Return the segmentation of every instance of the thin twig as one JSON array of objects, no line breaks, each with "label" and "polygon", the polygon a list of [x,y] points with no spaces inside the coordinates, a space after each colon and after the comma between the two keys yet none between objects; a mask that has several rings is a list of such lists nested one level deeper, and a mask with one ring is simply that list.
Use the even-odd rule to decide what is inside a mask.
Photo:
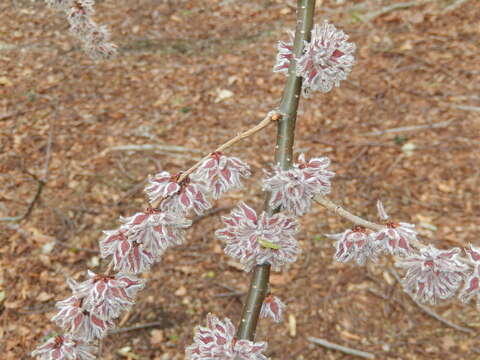
[{"label": "thin twig", "polygon": [[[190,168],[184,172],[183,171],[177,180],[177,183],[181,183],[183,181],[192,173],[206,160],[210,157],[212,153],[221,152],[237,143],[238,142],[243,139],[253,135],[266,127],[273,122],[275,122],[281,119],[281,115],[274,111],[270,111],[264,119],[260,123],[253,127],[243,132],[232,138],[198,161]],[[150,205],[154,208],[158,208],[160,204],[164,199],[163,198],[158,200]]]},{"label": "thin twig", "polygon": [[480,112],[480,108],[479,106],[463,105],[449,104],[449,108],[450,107],[462,110],[469,111]]},{"label": "thin twig", "polygon": [[308,337],[308,340],[311,342],[329,349],[331,349],[343,352],[343,353],[368,359],[375,359],[375,355],[374,354],[358,350],[340,345],[333,343],[323,339],[312,337]]},{"label": "thin twig", "polygon": [[23,215],[19,215],[14,217],[6,217],[0,218],[0,222],[18,222],[23,220],[29,216],[32,211],[35,204],[38,200],[39,199],[43,189],[45,185],[45,181],[41,180],[34,176],[35,181],[36,179],[37,185],[37,189],[35,194],[31,201],[30,201],[28,206],[26,210]]},{"label": "thin twig", "polygon": [[124,328],[113,329],[109,331],[109,334],[116,334],[120,333],[133,331],[151,328],[155,327],[159,327],[161,328],[165,327],[165,322],[163,321],[157,321],[159,322],[154,322],[138,325],[133,326]]},{"label": "thin twig", "polygon": [[[477,333],[473,330],[456,324],[434,312],[434,311],[419,302],[414,298],[407,292],[412,301],[422,310],[427,314],[432,317],[446,325],[459,331],[471,334]],[[394,268],[390,268],[389,271],[395,278],[400,285],[401,283],[401,279],[398,273]]]},{"label": "thin twig", "polygon": [[212,216],[218,213],[224,211],[229,210],[233,207],[229,206],[225,206],[227,207],[221,207],[215,208],[208,210],[204,213],[201,215],[199,215],[192,219],[192,224],[194,224],[202,220],[207,217]]},{"label": "thin twig", "polygon": [[391,133],[405,132],[421,130],[435,128],[440,128],[449,126],[453,121],[454,120],[448,120],[450,121],[445,121],[429,124],[417,125],[413,126],[409,126],[394,128],[384,130],[376,131],[371,132],[363,134],[365,136],[374,136],[386,134]]},{"label": "thin twig", "polygon": [[428,2],[433,1],[431,0],[422,0],[420,1],[414,1],[398,3],[394,3],[394,4],[383,7],[380,9],[376,11],[361,16],[362,20],[366,21],[368,22],[373,20],[377,17],[398,9],[404,9],[415,6],[422,5]]},{"label": "thin twig", "polygon": [[457,0],[450,5],[445,8],[444,9],[442,12],[444,14],[454,10],[462,5],[468,1],[469,0]]}]

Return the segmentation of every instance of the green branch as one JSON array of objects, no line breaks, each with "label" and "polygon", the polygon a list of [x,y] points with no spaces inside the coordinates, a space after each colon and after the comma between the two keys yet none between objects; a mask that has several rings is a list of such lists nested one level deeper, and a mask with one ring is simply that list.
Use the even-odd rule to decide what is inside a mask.
[{"label": "green branch", "polygon": [[[296,76],[295,65],[295,60],[292,60],[289,69],[287,81],[284,90],[279,108],[282,118],[278,121],[277,139],[275,157],[275,162],[280,165],[283,169],[291,168],[292,160],[295,126],[298,106],[300,99],[302,83],[302,78]],[[240,323],[237,332],[238,339],[247,339],[253,341],[255,337],[255,332],[260,312],[264,299],[267,294],[269,285],[270,266],[269,263],[255,266],[250,285],[250,286],[244,306]],[[313,22],[313,18],[315,6],[315,0],[298,0],[297,5],[297,25],[295,33],[294,48],[294,53],[296,57],[300,57],[305,40],[309,42]],[[267,194],[267,199],[265,209],[268,214],[272,214],[276,211],[268,205],[269,194]]]}]

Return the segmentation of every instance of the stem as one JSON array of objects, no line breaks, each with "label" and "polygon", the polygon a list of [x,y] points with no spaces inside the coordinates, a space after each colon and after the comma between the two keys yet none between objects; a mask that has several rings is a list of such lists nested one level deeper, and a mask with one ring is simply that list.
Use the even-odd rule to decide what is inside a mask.
[{"label": "stem", "polygon": [[[288,76],[279,108],[282,117],[278,122],[277,139],[275,155],[275,162],[285,169],[291,168],[296,118],[302,85],[302,78],[296,76],[296,62],[294,58],[290,64]],[[251,279],[249,291],[244,306],[240,323],[237,332],[237,339],[243,339],[254,340],[256,328],[262,304],[268,291],[269,284],[270,264],[262,264],[256,266]],[[310,39],[311,30],[313,23],[313,19],[315,4],[315,0],[297,0],[297,24],[294,43],[294,53],[297,58],[301,55],[304,43]],[[266,200],[265,210],[268,214],[272,214],[276,211],[268,205],[269,193]]]}]

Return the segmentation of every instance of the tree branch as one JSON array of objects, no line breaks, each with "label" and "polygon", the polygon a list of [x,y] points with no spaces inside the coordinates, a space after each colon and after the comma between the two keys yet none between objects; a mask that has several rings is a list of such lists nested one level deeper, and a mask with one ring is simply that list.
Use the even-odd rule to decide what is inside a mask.
[{"label": "tree branch", "polygon": [[[288,76],[279,108],[279,111],[282,117],[278,122],[276,150],[275,155],[275,162],[280,165],[283,169],[291,168],[294,138],[294,133],[297,111],[300,98],[302,83],[301,77],[297,77],[295,69],[296,63],[294,58],[290,64]],[[249,289],[242,313],[241,320],[237,332],[237,337],[240,339],[254,340],[256,328],[262,304],[268,291],[270,268],[269,263],[255,266],[252,276]],[[315,0],[298,0],[297,5],[297,25],[295,34],[294,47],[293,51],[296,57],[300,56],[303,48],[304,42],[309,40],[313,23],[313,18],[315,6]],[[276,211],[268,205],[269,201],[269,194],[267,194],[266,199],[265,211],[270,214]]]}]

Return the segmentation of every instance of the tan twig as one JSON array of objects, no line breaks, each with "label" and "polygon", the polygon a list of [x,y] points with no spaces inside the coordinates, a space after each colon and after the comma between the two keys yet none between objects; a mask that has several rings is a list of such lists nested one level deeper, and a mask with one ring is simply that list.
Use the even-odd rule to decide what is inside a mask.
[{"label": "tan twig", "polygon": [[[457,330],[463,332],[471,334],[475,334],[476,332],[474,330],[458,325],[443,317],[436,313],[428,307],[422,304],[415,299],[407,292],[412,301],[422,310],[427,314],[432,317],[448,326]],[[401,281],[399,274],[394,268],[390,268],[389,271],[395,278],[400,285]]]},{"label": "tan twig", "polygon": [[454,121],[452,120],[448,120],[450,121],[444,121],[436,123],[420,125],[413,126],[409,126],[387,129],[385,130],[375,131],[363,134],[365,136],[374,136],[386,134],[391,133],[405,132],[421,130],[435,128],[447,127],[448,126]]},{"label": "tan twig", "polygon": [[[192,173],[206,160],[215,152],[221,152],[232,146],[243,139],[251,136],[263,129],[273,122],[280,120],[281,116],[278,112],[274,111],[270,111],[264,119],[259,123],[255,126],[237,135],[226,142],[204,157],[190,168],[184,172],[182,172],[177,181],[179,184],[183,181]],[[151,204],[153,208],[157,208],[164,199],[160,199],[155,202]]]},{"label": "tan twig", "polygon": [[458,0],[456,1],[455,1],[450,5],[445,8],[444,9],[442,12],[443,14],[447,13],[456,9],[468,1],[469,0]]},{"label": "tan twig", "polygon": [[308,340],[311,342],[329,349],[337,350],[338,351],[351,355],[367,359],[375,359],[375,355],[374,354],[358,350],[340,345],[333,343],[323,339],[312,337],[308,337]]},{"label": "tan twig", "polygon": [[154,322],[138,325],[137,325],[130,327],[113,329],[109,331],[109,334],[116,334],[120,333],[133,331],[155,327],[161,327],[159,328],[165,327],[165,322],[157,321],[159,322]]},{"label": "tan twig", "polygon": [[362,16],[361,15],[362,20],[369,22],[370,21],[374,20],[376,17],[381,16],[392,11],[400,9],[404,9],[420,5],[422,5],[431,1],[433,0],[421,0],[419,1],[412,1],[406,2],[396,3],[383,7],[376,11],[368,13]]},{"label": "tan twig", "polygon": [[31,201],[30,201],[28,206],[24,214],[13,217],[6,217],[0,218],[0,222],[18,222],[23,220],[29,216],[32,211],[35,204],[38,200],[39,199],[43,189],[45,185],[44,181],[39,179],[31,174],[34,178],[37,183],[37,189],[35,194]]}]

